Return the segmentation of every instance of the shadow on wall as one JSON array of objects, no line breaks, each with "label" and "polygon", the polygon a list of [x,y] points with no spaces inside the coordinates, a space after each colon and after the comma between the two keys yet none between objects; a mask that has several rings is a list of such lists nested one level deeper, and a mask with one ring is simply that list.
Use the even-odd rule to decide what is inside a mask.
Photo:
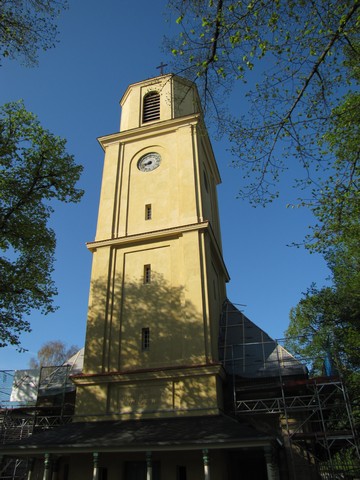
[{"label": "shadow on wall", "polygon": [[[131,369],[148,368],[204,363],[210,358],[208,335],[210,331],[203,318],[197,311],[193,304],[187,299],[185,286],[173,287],[158,274],[153,273],[151,283],[144,284],[142,280],[123,282],[120,277],[109,289],[106,279],[99,280],[92,285],[92,294],[88,320],[85,354],[85,364],[84,373],[104,373]],[[148,337],[144,345],[144,329],[148,329]]]},{"label": "shadow on wall", "polygon": [[[89,312],[85,353],[84,374],[103,375],[101,383],[96,380],[89,388],[81,388],[81,408],[77,409],[78,413],[96,411],[98,415],[113,413],[147,412],[162,410],[174,411],[195,410],[201,411],[216,407],[218,388],[214,374],[204,374],[204,366],[212,367],[210,329],[203,317],[186,297],[186,287],[172,287],[161,275],[153,273],[150,283],[143,283],[143,280],[123,282],[119,277],[112,285],[108,286],[105,278],[92,283],[91,302]],[[178,370],[175,376],[171,373],[174,368]],[[194,367],[190,371],[181,367]]]}]

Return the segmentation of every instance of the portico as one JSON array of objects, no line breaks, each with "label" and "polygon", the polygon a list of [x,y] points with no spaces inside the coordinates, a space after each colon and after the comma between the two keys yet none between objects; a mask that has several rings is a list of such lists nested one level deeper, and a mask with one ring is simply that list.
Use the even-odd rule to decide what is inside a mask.
[{"label": "portico", "polygon": [[[232,418],[221,416],[202,417],[112,422],[107,421],[75,423],[33,436],[18,445],[17,451],[32,458],[32,467],[29,471],[28,480],[39,478],[46,480],[56,480],[80,478],[84,480],[98,480],[114,478],[121,480],[145,479],[150,480],[157,480],[165,478],[169,480],[195,479],[213,480],[251,478],[258,480],[278,480],[277,466],[273,463],[274,438],[261,434],[249,425],[240,423]],[[243,477],[245,471],[247,476]]]}]

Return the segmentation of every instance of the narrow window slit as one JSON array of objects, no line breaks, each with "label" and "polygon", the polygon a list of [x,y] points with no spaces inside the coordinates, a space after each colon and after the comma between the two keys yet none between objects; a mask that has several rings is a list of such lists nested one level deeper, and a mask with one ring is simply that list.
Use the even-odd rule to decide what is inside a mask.
[{"label": "narrow window slit", "polygon": [[150,349],[150,330],[147,326],[146,328],[142,328],[141,349],[142,348],[143,351],[146,351]]},{"label": "narrow window slit", "polygon": [[151,220],[152,216],[152,208],[151,204],[147,204],[146,206],[145,204],[145,220]]},{"label": "narrow window slit", "polygon": [[144,284],[147,284],[151,283],[151,265],[144,265]]}]

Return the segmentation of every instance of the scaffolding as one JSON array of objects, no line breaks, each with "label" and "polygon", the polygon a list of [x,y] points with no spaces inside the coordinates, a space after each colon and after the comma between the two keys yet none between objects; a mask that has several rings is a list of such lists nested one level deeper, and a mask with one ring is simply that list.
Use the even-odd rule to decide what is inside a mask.
[{"label": "scaffolding", "polygon": [[292,479],[303,478],[306,469],[308,479],[360,479],[360,451],[350,403],[345,385],[338,376],[310,378],[308,371],[308,362],[295,357],[286,350],[279,340],[274,340],[250,320],[230,302],[225,303],[220,324],[219,347],[220,358],[228,375],[230,387],[228,408],[236,417],[247,417],[259,428],[271,429],[277,436],[278,444],[285,448]]},{"label": "scaffolding", "polygon": [[[47,430],[71,422],[73,417],[75,401],[75,388],[69,377],[71,366],[64,365],[56,367],[43,367],[39,370],[24,370],[12,371],[8,370],[0,371],[0,444],[7,444],[14,443],[31,435],[36,432]],[[0,463],[0,479],[6,479],[21,480],[27,478],[28,464],[28,458],[12,458],[8,457]]]}]

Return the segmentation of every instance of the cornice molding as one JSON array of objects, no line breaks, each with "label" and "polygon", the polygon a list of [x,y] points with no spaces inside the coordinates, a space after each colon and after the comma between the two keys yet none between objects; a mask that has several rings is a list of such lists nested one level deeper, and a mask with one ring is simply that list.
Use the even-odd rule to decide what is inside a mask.
[{"label": "cornice molding", "polygon": [[224,369],[221,364],[217,363],[215,364],[208,364],[188,366],[179,366],[159,368],[157,369],[131,370],[120,372],[110,372],[102,374],[81,374],[71,376],[71,380],[77,385],[91,385],[117,382],[115,383],[129,382],[172,379],[177,378],[191,377],[209,375],[219,375],[224,381],[225,377]]},{"label": "cornice molding", "polygon": [[92,251],[98,249],[96,248],[111,246],[123,246],[146,242],[153,240],[164,239],[164,240],[173,237],[178,237],[187,232],[199,230],[206,230],[210,227],[208,221],[198,223],[163,229],[149,232],[130,235],[111,239],[107,239],[86,243],[87,248]]},{"label": "cornice molding", "polygon": [[130,141],[135,137],[137,141],[141,137],[151,136],[160,132],[164,133],[173,131],[173,130],[182,126],[187,126],[193,124],[197,124],[201,122],[201,114],[199,113],[189,115],[168,120],[154,122],[154,123],[115,133],[100,137],[97,139],[104,151],[107,146],[108,146],[114,143],[123,143]]}]

